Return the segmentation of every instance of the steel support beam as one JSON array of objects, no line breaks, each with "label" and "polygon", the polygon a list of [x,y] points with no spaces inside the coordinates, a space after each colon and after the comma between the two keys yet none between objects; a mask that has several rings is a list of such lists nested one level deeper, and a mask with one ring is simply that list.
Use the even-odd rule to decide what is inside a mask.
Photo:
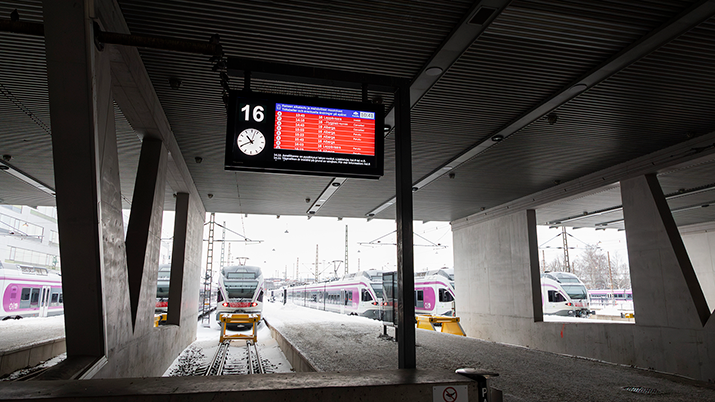
[{"label": "steel support beam", "polygon": [[407,84],[399,88],[396,94],[396,134],[395,138],[396,184],[397,257],[398,295],[398,324],[397,328],[398,350],[398,369],[416,369],[416,357],[414,291],[413,215],[412,184],[412,176],[410,102],[409,104],[410,89]]}]

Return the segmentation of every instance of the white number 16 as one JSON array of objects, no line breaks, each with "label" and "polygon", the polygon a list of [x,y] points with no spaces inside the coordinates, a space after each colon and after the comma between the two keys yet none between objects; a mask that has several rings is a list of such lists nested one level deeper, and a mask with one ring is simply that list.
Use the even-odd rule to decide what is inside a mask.
[{"label": "white number 16", "polygon": [[[261,122],[264,118],[264,107],[259,105],[254,107],[253,110],[252,114],[253,120],[257,122]],[[250,105],[246,104],[242,109],[241,107],[241,111],[245,113],[244,121],[250,121],[249,113],[250,109]]]}]

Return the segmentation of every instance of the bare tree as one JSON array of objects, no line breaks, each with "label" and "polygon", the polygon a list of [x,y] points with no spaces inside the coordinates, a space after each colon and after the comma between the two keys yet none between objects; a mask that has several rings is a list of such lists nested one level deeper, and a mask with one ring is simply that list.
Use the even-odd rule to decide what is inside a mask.
[{"label": "bare tree", "polygon": [[585,284],[588,289],[604,289],[610,287],[610,282],[608,270],[608,262],[606,253],[596,245],[588,244],[574,261],[574,274],[578,276]]},{"label": "bare tree", "polygon": [[611,254],[611,262],[613,278],[613,289],[631,289],[630,271],[628,263],[627,258],[623,258],[618,252]]}]

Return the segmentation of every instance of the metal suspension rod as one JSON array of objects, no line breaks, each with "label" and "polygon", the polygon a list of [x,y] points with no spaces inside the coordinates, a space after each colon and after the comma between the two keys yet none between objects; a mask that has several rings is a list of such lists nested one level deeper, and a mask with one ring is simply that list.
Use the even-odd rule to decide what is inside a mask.
[{"label": "metal suspension rod", "polygon": [[[112,44],[157,49],[199,54],[210,55],[218,55],[222,54],[222,47],[214,37],[209,41],[200,41],[174,38],[161,36],[139,35],[135,35],[107,32],[103,32],[95,27],[95,39],[98,43],[105,44]],[[41,23],[17,21],[13,21],[8,19],[0,19],[0,31],[38,36],[44,36],[44,25]]]}]

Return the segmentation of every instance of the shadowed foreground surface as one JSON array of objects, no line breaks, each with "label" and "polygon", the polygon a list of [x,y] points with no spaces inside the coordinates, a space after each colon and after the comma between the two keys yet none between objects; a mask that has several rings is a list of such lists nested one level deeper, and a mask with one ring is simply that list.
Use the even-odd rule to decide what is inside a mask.
[{"label": "shadowed foreground surface", "polygon": [[[525,348],[417,329],[417,369],[440,369],[453,370],[470,366],[500,374],[492,379],[491,386],[502,389],[505,401],[559,401],[715,401],[715,385],[652,371],[533,350]],[[266,303],[263,317],[276,329],[320,371],[361,371],[397,368],[397,342],[382,336],[383,328],[380,322],[360,317],[353,317],[313,310],[297,306]],[[627,391],[624,387],[640,387],[656,390],[657,394],[644,395]],[[394,337],[394,330],[388,327],[388,334]]]}]

